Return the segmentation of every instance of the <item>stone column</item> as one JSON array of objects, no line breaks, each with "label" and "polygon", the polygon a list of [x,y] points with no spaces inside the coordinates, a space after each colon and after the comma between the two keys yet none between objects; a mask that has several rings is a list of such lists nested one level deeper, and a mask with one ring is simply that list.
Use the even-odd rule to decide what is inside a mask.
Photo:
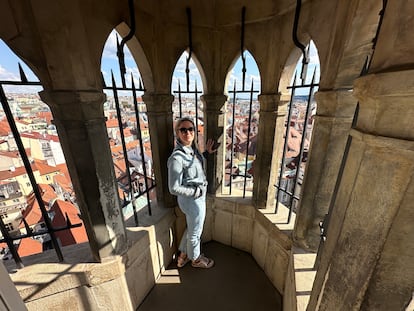
[{"label": "stone column", "polygon": [[201,100],[204,102],[205,128],[205,141],[210,138],[213,139],[220,144],[220,145],[216,153],[210,155],[207,161],[207,180],[209,181],[208,192],[215,195],[219,190],[220,192],[223,183],[225,147],[224,143],[225,141],[225,135],[224,131],[225,127],[225,116],[223,113],[223,108],[228,97],[224,95],[211,95],[207,94],[201,96]]},{"label": "stone column", "polygon": [[254,162],[254,182],[252,203],[258,208],[275,207],[274,201],[276,193],[275,185],[278,175],[283,145],[283,135],[285,127],[286,109],[288,100],[281,100],[281,94],[263,94],[259,95],[258,99],[260,103],[260,114],[256,154],[261,156],[257,156]]},{"label": "stone column", "polygon": [[305,174],[303,189],[299,210],[297,212],[294,236],[295,242],[302,247],[311,250],[317,250],[320,239],[320,231],[319,222],[323,220],[329,209],[330,203],[333,197],[336,179],[341,165],[348,136],[354,115],[357,101],[349,90],[335,90],[331,91],[320,91],[315,94],[315,98],[317,102],[317,113],[315,117],[315,122],[312,134],[311,147]]},{"label": "stone column", "polygon": [[142,97],[146,105],[150,132],[152,154],[153,166],[155,175],[158,206],[169,207],[175,207],[175,198],[169,193],[168,184],[168,178],[167,161],[173,149],[174,143],[172,102],[173,104],[174,96],[170,94],[149,94],[145,93]]},{"label": "stone column", "polygon": [[325,244],[310,303],[312,311],[314,306],[318,310],[404,310],[412,297],[414,278],[414,245],[412,239],[414,235],[414,211],[412,202],[414,198],[414,110],[414,69],[406,71],[371,74],[358,79],[355,84],[355,93],[359,100],[360,107],[357,125],[350,133],[352,139],[349,152],[329,225]]},{"label": "stone column", "polygon": [[105,99],[105,93],[94,91],[41,91],[40,95],[43,101],[49,105],[52,111],[62,147],[75,191],[77,202],[81,210],[82,217],[88,236],[93,255],[99,261],[108,256],[123,253],[127,248],[126,234],[122,212],[118,196],[118,191],[108,139],[103,110],[103,103]]}]

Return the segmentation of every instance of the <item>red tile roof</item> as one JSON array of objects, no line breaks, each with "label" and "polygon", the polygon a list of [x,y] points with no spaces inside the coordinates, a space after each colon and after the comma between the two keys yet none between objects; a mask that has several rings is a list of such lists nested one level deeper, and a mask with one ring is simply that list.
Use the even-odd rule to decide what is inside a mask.
[{"label": "red tile roof", "polygon": [[22,257],[40,253],[43,251],[43,244],[38,241],[34,239],[30,238],[24,238],[23,240],[22,238],[18,247],[18,253],[20,257]]},{"label": "red tile roof", "polygon": [[20,133],[20,136],[23,137],[32,139],[45,140],[57,142],[59,142],[59,137],[56,135],[45,134],[41,134],[36,132],[23,132],[25,133]]},{"label": "red tile roof", "polygon": [[55,212],[55,215],[52,224],[55,227],[62,227],[66,225],[66,214],[72,224],[77,224],[82,223],[82,226],[80,227],[73,228],[69,230],[65,230],[56,232],[56,235],[59,239],[63,247],[64,246],[80,243],[88,241],[88,239],[82,220],[78,217],[79,212],[75,206],[72,203],[60,200],[56,200],[51,209]]},{"label": "red tile roof", "polygon": [[[18,167],[13,170],[8,170],[0,171],[0,180],[4,180],[18,176],[26,174],[26,171],[24,166],[22,167]],[[34,166],[32,164],[32,168],[34,172],[36,170]]]},{"label": "red tile roof", "polygon": [[38,118],[45,119],[47,123],[47,124],[51,124],[51,120],[53,119],[52,113],[50,112],[46,112],[46,111],[44,112],[38,112],[36,115]]},{"label": "red tile roof", "polygon": [[65,175],[61,174],[60,174],[53,176],[53,181],[59,185],[64,191],[71,193],[73,190],[72,184],[70,180],[67,179]]},{"label": "red tile roof", "polygon": [[9,125],[7,120],[1,120],[0,123],[0,136],[7,136],[10,132],[11,134],[11,129]]},{"label": "red tile roof", "polygon": [[39,171],[40,175],[50,174],[51,173],[55,172],[59,172],[59,168],[57,167],[50,166],[46,164],[39,162],[41,161],[35,160],[35,165],[36,167]]},{"label": "red tile roof", "polygon": [[115,128],[113,127],[117,128],[119,127],[118,120],[117,118],[111,118],[113,119],[108,119],[106,122],[106,127],[109,128]]},{"label": "red tile roof", "polygon": [[19,152],[17,151],[0,151],[0,156],[3,156],[11,158],[19,158],[20,156]]}]

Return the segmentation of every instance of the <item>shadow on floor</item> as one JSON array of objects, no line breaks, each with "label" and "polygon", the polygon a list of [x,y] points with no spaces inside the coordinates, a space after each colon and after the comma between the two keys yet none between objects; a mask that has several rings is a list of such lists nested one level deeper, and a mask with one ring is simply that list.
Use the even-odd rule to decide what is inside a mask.
[{"label": "shadow on floor", "polygon": [[171,311],[192,310],[202,311],[206,310],[227,311],[237,311],[252,310],[259,311],[270,310],[274,311],[282,310],[282,298],[250,254],[216,242],[209,242],[203,246],[203,253],[215,260],[215,266],[210,269],[193,268],[190,263],[178,270],[175,261],[169,266],[157,282],[155,286],[136,311],[158,311],[167,310]]}]

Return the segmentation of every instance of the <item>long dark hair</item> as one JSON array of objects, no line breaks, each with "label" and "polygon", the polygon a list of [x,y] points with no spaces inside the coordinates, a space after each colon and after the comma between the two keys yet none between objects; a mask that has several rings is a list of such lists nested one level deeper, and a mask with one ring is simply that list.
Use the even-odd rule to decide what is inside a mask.
[{"label": "long dark hair", "polygon": [[199,152],[200,152],[199,149],[197,141],[197,134],[198,130],[196,127],[194,122],[192,118],[188,117],[182,117],[176,121],[174,129],[177,140],[181,143],[178,133],[182,123],[186,121],[190,122],[194,128],[194,139],[191,146],[193,146],[191,147]]}]

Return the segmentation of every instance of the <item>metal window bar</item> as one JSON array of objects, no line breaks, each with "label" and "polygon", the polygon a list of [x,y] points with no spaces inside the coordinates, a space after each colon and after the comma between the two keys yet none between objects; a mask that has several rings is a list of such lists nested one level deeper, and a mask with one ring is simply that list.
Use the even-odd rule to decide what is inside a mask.
[{"label": "metal window bar", "polygon": [[[155,188],[155,179],[151,175],[151,187],[148,183],[147,168],[145,160],[145,155],[143,142],[142,137],[140,121],[138,105],[137,100],[136,90],[134,80],[131,74],[132,87],[133,101],[136,119],[137,134],[140,147],[141,158],[141,162],[143,167],[144,182],[145,186],[145,191],[142,191],[141,187],[138,187],[139,191],[139,196],[146,192],[148,211],[149,215],[152,216],[151,204],[150,195],[150,191]],[[142,85],[140,82],[139,88],[143,90]]]},{"label": "metal window bar", "polygon": [[[131,202],[134,216],[135,225],[138,227],[139,223],[137,205],[137,199],[146,194],[148,213],[151,217],[152,213],[150,194],[152,190],[156,187],[154,176],[148,176],[147,171],[147,167],[145,163],[145,156],[143,144],[142,135],[139,118],[139,112],[136,92],[140,91],[144,92],[145,90],[142,85],[142,81],[140,79],[138,88],[135,87],[134,79],[131,74],[131,87],[117,87],[114,76],[112,71],[111,78],[112,86],[107,86],[103,80],[104,89],[111,90],[113,94],[117,114],[118,126],[120,131],[122,148],[123,152],[126,169],[126,174],[128,182],[128,187],[125,187],[120,180],[118,183],[124,194],[123,203],[123,207],[128,206]],[[128,157],[128,151],[126,145],[124,132],[123,132],[121,108],[120,108],[118,91],[130,91],[133,98],[133,103],[136,120],[137,135],[140,147],[140,152],[145,189],[142,189],[138,179],[138,186],[133,182],[130,170],[130,163]],[[149,180],[151,180],[151,184],[149,184]]]},{"label": "metal window bar", "polygon": [[[309,116],[313,99],[315,88],[319,86],[315,81],[316,70],[315,70],[310,84],[305,84],[297,85],[296,82],[297,75],[295,74],[293,85],[287,88],[292,90],[286,126],[285,137],[280,169],[279,170],[279,176],[278,183],[274,186],[277,188],[276,197],[275,213],[277,213],[281,194],[289,196],[287,202],[288,214],[287,223],[290,223],[293,210],[294,203],[300,201],[300,195],[296,195],[297,188],[299,184],[299,177],[301,170],[302,162],[304,162],[304,150],[306,137],[308,129]],[[296,90],[300,88],[305,88],[309,89],[307,97],[306,111],[305,116],[299,152],[297,159],[297,163],[295,169],[295,173],[291,187],[293,188],[289,190],[289,185],[287,178],[284,186],[282,185],[283,177],[286,167],[286,153],[288,148],[289,138],[289,134],[291,126],[291,122],[292,112],[294,108],[294,101]]]},{"label": "metal window bar", "polygon": [[[320,263],[324,248],[324,244],[328,237],[330,220],[333,210],[335,207],[335,203],[338,193],[348,156],[352,141],[352,137],[350,134],[347,139],[347,140],[339,170],[329,207],[328,212],[323,219],[319,222],[320,232],[320,242],[318,247],[317,256],[315,261],[314,268],[317,269]],[[372,42],[373,42],[372,50],[371,55],[367,55],[365,62],[360,72],[360,76],[364,76],[368,73],[375,51],[377,42],[382,26],[384,16],[387,6],[387,0],[383,0],[382,8],[378,14],[379,18],[378,24],[375,36]],[[356,127],[357,122],[359,113],[359,102],[358,102],[355,110],[351,127],[352,129]]]},{"label": "metal window bar", "polygon": [[202,91],[199,91],[197,87],[197,81],[195,81],[195,86],[193,91],[189,89],[189,84],[187,81],[187,86],[186,91],[182,91],[180,83],[180,80],[178,80],[178,90],[174,91],[173,92],[173,93],[178,95],[179,117],[180,118],[184,117],[183,116],[183,101],[182,99],[184,94],[194,95],[194,107],[195,121],[194,119],[196,129],[197,141],[198,143],[199,141],[199,132],[198,128],[199,120],[199,109],[202,109],[199,104],[199,97],[202,93]]},{"label": "metal window bar", "polygon": [[19,63],[19,70],[21,74],[21,81],[0,81],[0,98],[3,109],[6,115],[7,120],[12,132],[26,171],[30,181],[35,197],[40,209],[46,228],[47,229],[35,232],[31,229],[24,218],[22,220],[26,230],[26,234],[10,235],[1,217],[0,218],[0,229],[3,237],[0,242],[6,242],[6,243],[18,269],[22,268],[24,266],[15,246],[13,241],[45,234],[49,234],[54,249],[57,255],[59,262],[63,262],[63,255],[57,238],[55,232],[56,232],[82,226],[82,223],[72,224],[69,219],[68,215],[66,213],[66,226],[55,228],[53,226],[47,210],[45,206],[38,186],[21,138],[16,125],[3,88],[3,85],[30,85],[41,86],[40,82],[29,82],[24,74],[23,70]]},{"label": "metal window bar", "polygon": [[292,88],[287,119],[286,123],[285,138],[284,144],[281,161],[281,165],[279,171],[279,173],[278,184],[274,186],[277,188],[276,198],[275,213],[279,212],[278,211],[279,198],[280,194],[279,193],[280,191],[289,195],[292,195],[292,193],[288,192],[287,189],[283,189],[281,186],[283,176],[285,169],[285,164],[286,164],[285,160],[286,154],[288,147],[288,138],[290,130],[291,124],[291,120],[293,109],[293,103],[295,95],[296,87],[296,83],[297,79],[296,75],[295,75]]},{"label": "metal window bar", "polygon": [[[230,177],[229,182],[229,194],[232,195],[232,179],[235,177],[243,177],[244,180],[243,185],[243,199],[246,195],[246,191],[247,179],[253,177],[247,172],[248,170],[249,150],[250,142],[252,111],[253,97],[255,93],[259,93],[260,92],[254,89],[253,79],[251,82],[251,86],[250,90],[245,90],[244,85],[244,79],[242,85],[242,90],[236,90],[236,81],[234,82],[233,91],[229,91],[230,94],[233,94],[232,101],[232,118],[231,129],[232,133],[231,137],[230,154],[230,169],[229,173],[224,173]],[[235,134],[234,127],[235,129],[235,124],[237,97],[238,94],[248,94],[249,96],[248,126],[247,134],[246,149],[244,168],[243,174],[233,173],[233,169],[235,149],[237,147],[235,143]],[[245,70],[242,71],[245,72]]]}]

